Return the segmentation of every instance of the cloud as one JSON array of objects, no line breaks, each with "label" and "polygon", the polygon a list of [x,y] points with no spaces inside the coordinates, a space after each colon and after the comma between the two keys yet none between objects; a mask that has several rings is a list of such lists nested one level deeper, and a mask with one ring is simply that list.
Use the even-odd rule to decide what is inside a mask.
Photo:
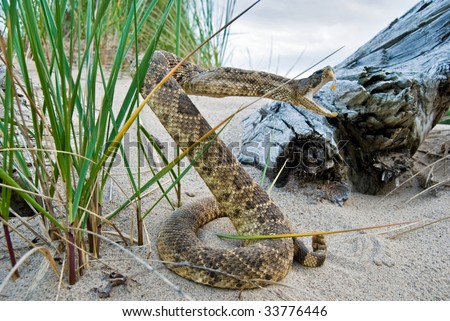
[{"label": "cloud", "polygon": [[[282,74],[288,70],[297,60],[300,55],[305,51],[302,60],[294,69],[291,75],[300,71],[340,47],[346,46],[341,52],[322,65],[330,64],[334,65],[340,62],[384,28],[393,20],[407,12],[410,8],[416,4],[418,0],[405,0],[399,1],[381,0],[377,1],[369,0],[324,0],[320,1],[308,0],[263,0],[231,26],[229,47],[232,51],[232,59],[227,63],[237,67],[277,71]],[[237,0],[235,14],[239,13],[254,2],[250,0]]]}]

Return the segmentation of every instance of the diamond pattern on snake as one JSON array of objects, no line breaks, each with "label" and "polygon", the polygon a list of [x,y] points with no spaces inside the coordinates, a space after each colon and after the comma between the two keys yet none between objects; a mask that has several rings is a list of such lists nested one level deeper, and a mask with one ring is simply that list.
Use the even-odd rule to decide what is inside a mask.
[{"label": "diamond pattern on snake", "polygon": [[[290,233],[294,231],[286,217],[265,191],[253,180],[219,138],[212,135],[188,153],[187,157],[193,162],[198,151],[205,149],[201,162],[197,162],[193,165],[214,196],[191,203],[176,210],[161,228],[157,244],[159,255],[171,270],[183,277],[199,283],[221,288],[242,289],[259,287],[282,280],[288,273],[294,260],[305,266],[312,267],[322,266],[326,257],[326,244],[323,236],[312,237],[312,251],[298,238],[269,239],[254,241],[245,241],[243,246],[231,249],[210,248],[199,240],[196,233],[200,227],[219,217],[229,217],[239,235],[269,235]],[[290,80],[270,73],[223,67],[211,70],[207,70],[186,61],[163,86],[156,91],[149,102],[150,107],[180,148],[184,151],[212,129],[187,95],[203,95],[215,97],[234,96],[246,96],[265,97],[290,103],[329,117],[335,117],[336,113],[328,111],[313,100],[313,96],[322,86],[335,78],[332,68],[326,67],[314,73],[308,78],[297,80]],[[145,98],[152,90],[182,59],[168,52],[156,51],[153,57],[141,89],[141,93]]]}]

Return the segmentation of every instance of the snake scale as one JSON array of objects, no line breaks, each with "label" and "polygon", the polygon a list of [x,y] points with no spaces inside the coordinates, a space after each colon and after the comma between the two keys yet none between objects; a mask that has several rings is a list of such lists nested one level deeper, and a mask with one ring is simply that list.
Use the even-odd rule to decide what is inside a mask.
[{"label": "snake scale", "polygon": [[[322,265],[326,256],[326,245],[323,236],[313,237],[313,251],[308,250],[301,240],[289,238],[254,241],[245,241],[244,246],[231,249],[211,248],[199,240],[196,234],[200,227],[219,217],[229,217],[239,235],[261,235],[290,233],[292,230],[285,216],[268,195],[249,175],[227,148],[220,138],[211,136],[196,146],[187,156],[191,161],[209,144],[202,156],[193,165],[215,197],[197,201],[177,209],[164,224],[160,231],[157,244],[159,255],[171,270],[183,277],[199,283],[222,288],[242,289],[258,287],[282,280],[291,268],[293,257],[304,266],[314,267]],[[187,95],[204,95],[216,97],[231,96],[262,96],[291,103],[331,117],[336,116],[311,100],[312,96],[327,82],[334,79],[332,67],[327,67],[314,73],[308,78],[292,81],[274,74],[231,68],[204,69],[192,63],[185,62],[175,73],[153,96],[149,102],[150,107],[180,148],[184,151],[212,129]],[[182,59],[168,52],[155,51],[151,63],[141,88],[141,94],[146,97],[151,91]]]}]

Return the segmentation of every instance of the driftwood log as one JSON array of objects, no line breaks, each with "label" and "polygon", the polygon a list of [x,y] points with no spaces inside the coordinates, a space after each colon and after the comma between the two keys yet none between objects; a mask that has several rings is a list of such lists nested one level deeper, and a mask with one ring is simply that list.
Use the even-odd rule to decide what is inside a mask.
[{"label": "driftwood log", "polygon": [[265,168],[267,177],[277,180],[277,185],[283,185],[292,171],[302,174],[302,178],[317,178],[340,182],[349,182],[353,189],[361,193],[375,194],[387,183],[394,180],[411,167],[411,158],[429,132],[438,122],[450,106],[450,2],[446,0],[421,1],[403,16],[395,20],[386,28],[344,61],[335,67],[337,78],[337,88],[333,93],[327,85],[314,98],[329,110],[338,112],[338,118],[328,119],[285,103],[273,102],[246,118],[241,151],[239,157],[241,162]]}]

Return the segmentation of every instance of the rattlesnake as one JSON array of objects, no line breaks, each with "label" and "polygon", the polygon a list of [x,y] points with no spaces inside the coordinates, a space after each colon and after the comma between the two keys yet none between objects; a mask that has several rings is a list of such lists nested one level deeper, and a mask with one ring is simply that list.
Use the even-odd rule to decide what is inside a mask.
[{"label": "rattlesnake", "polygon": [[[239,234],[248,235],[284,234],[292,231],[287,219],[262,188],[253,180],[219,138],[212,135],[187,154],[191,161],[209,144],[201,157],[195,162],[194,166],[213,194],[215,198],[206,198],[177,209],[165,223],[160,232],[157,244],[160,258],[167,263],[168,267],[179,275],[196,282],[222,288],[251,288],[282,280],[289,270],[294,256],[302,265],[313,267],[322,265],[325,259],[326,247],[324,237],[313,237],[313,251],[309,251],[302,241],[290,238],[255,241],[245,241],[245,246],[232,249],[217,249],[208,247],[199,240],[196,233],[200,227],[217,218],[228,216]],[[206,70],[186,61],[175,73],[152,97],[149,104],[163,125],[181,149],[186,149],[211,130],[210,126],[190,100],[188,94],[220,97],[227,96],[264,96],[293,103],[330,117],[336,116],[317,104],[312,99],[313,94],[335,76],[331,67],[326,67],[305,79],[292,81],[272,74],[231,68],[219,68],[212,70]],[[180,60],[176,55],[161,51],[155,51],[140,93],[146,97],[155,86]]]}]

